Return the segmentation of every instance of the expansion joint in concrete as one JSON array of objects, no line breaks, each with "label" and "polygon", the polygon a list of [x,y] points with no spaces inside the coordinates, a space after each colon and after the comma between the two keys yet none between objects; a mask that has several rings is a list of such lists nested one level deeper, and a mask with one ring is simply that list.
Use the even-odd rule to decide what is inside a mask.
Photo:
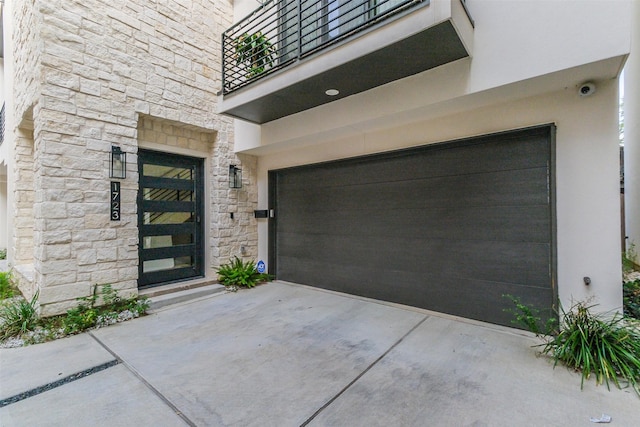
[{"label": "expansion joint in concrete", "polygon": [[26,399],[69,383],[107,369],[120,363],[120,360],[113,360],[103,364],[78,372],[56,381],[46,384],[7,398],[0,400],[0,408]]},{"label": "expansion joint in concrete", "polygon": [[89,335],[101,346],[115,358],[120,363],[125,367],[155,395],[163,402],[178,416],[188,425],[192,427],[197,427],[197,425],[192,421],[172,402],[150,383],[132,366],[126,362],[116,353],[92,333],[89,331]]},{"label": "expansion joint in concrete", "polygon": [[366,374],[370,370],[382,360],[407,337],[421,325],[424,323],[429,316],[425,316],[404,335],[392,345],[382,354],[348,384],[339,392],[329,400],[304,422],[300,427],[305,427],[324,410],[328,407],[342,395]]}]

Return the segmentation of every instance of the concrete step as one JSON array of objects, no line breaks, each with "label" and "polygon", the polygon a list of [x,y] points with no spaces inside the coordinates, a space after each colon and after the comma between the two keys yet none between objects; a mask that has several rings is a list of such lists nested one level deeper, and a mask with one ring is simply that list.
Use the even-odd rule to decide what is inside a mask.
[{"label": "concrete step", "polygon": [[224,286],[217,283],[209,281],[210,282],[204,282],[188,284],[177,284],[162,286],[141,291],[139,295],[148,297],[150,304],[150,310],[154,310],[171,305],[222,292],[226,290]]}]

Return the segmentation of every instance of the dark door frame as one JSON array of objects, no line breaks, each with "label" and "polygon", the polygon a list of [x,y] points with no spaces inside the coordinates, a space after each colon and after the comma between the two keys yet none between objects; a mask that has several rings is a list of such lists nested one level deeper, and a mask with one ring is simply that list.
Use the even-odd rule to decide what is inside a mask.
[{"label": "dark door frame", "polygon": [[276,254],[277,244],[276,240],[277,232],[277,179],[279,170],[268,171],[268,189],[269,211],[274,213],[274,216],[269,218],[268,227],[268,273],[273,276],[277,276],[277,258]]},{"label": "dark door frame", "polygon": [[[139,188],[137,197],[139,241],[139,268],[138,284],[139,288],[151,287],[178,281],[188,280],[204,276],[204,253],[203,249],[204,231],[204,159],[156,151],[139,149],[138,156]],[[175,179],[147,176],[143,175],[143,166],[146,163],[157,165],[193,168],[194,173],[191,179]],[[144,212],[191,212],[193,221],[175,224],[144,224]],[[189,256],[193,257],[193,264],[188,267],[178,268],[144,273],[144,261],[148,260],[180,257]],[[194,192],[195,200],[191,201],[169,200],[145,200],[143,192],[144,187],[159,188],[171,191],[185,190]],[[175,244],[171,246],[158,248],[144,248],[144,237],[168,235],[173,236],[182,234],[193,234],[192,242]]]}]

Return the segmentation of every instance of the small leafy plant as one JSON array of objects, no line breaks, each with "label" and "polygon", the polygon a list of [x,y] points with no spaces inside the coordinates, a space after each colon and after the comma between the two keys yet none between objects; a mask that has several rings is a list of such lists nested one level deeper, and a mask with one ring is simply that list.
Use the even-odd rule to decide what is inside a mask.
[{"label": "small leafy plant", "polygon": [[[101,286],[101,292],[98,294],[97,290],[98,286],[94,286],[92,296],[77,298],[81,302],[77,306],[67,311],[67,315],[63,319],[63,329],[66,334],[74,334],[96,326],[103,326],[117,322],[121,313],[125,311],[131,312],[132,317],[137,317],[145,313],[149,306],[148,299],[144,297],[140,299],[124,300],[118,295],[117,291],[109,284]],[[101,298],[103,304],[97,305]]]},{"label": "small leafy plant", "polygon": [[12,281],[10,272],[0,272],[0,300],[11,298],[16,295],[15,288]]},{"label": "small leafy plant", "polygon": [[271,276],[257,271],[255,264],[251,261],[244,262],[236,256],[230,263],[221,265],[217,270],[219,282],[226,286],[233,286],[246,287],[250,288],[261,282],[271,280]]},{"label": "small leafy plant", "polygon": [[19,343],[12,343],[11,346],[44,342],[85,331],[90,328],[101,327],[138,317],[146,313],[149,307],[149,302],[146,297],[125,299],[119,296],[117,291],[109,285],[102,285],[99,292],[96,284],[91,295],[87,297],[78,298],[81,304],[71,309],[64,315],[42,318],[38,318],[36,308],[38,294],[29,303],[22,298],[9,301],[0,308],[0,340],[8,339]]},{"label": "small leafy plant", "polygon": [[640,396],[640,327],[638,323],[627,319],[618,313],[613,315],[592,313],[593,306],[583,302],[575,303],[569,311],[562,310],[561,321],[562,326],[558,331],[548,327],[542,331],[533,309],[523,304],[516,298],[508,296],[515,304],[516,321],[523,324],[544,341],[541,352],[554,358],[554,368],[559,362],[582,372],[581,389],[586,381],[594,374],[597,384],[606,383],[608,390],[611,382],[620,389],[625,381]]},{"label": "small leafy plant", "polygon": [[257,32],[252,34],[244,33],[235,40],[235,50],[237,65],[242,66],[246,69],[248,78],[254,77],[262,73],[273,65],[276,52],[274,46],[262,32]]},{"label": "small leafy plant", "polygon": [[557,319],[552,317],[547,319],[543,324],[539,310],[531,306],[522,303],[520,299],[511,295],[507,294],[502,296],[512,301],[515,307],[514,309],[505,309],[504,311],[513,314],[515,318],[512,322],[513,324],[522,326],[539,337],[550,335],[557,333],[558,324]]},{"label": "small leafy plant", "polygon": [[39,293],[37,291],[30,302],[23,299],[13,303],[5,305],[0,309],[0,338],[3,339],[13,336],[22,334],[35,327],[38,319],[36,307]]}]

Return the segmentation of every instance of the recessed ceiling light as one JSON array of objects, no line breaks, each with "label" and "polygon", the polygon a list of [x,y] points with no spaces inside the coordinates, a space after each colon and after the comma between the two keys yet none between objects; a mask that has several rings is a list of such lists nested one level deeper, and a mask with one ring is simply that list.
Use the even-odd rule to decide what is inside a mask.
[{"label": "recessed ceiling light", "polygon": [[339,94],[339,90],[335,89],[329,89],[325,91],[325,94],[329,96],[335,96]]}]

